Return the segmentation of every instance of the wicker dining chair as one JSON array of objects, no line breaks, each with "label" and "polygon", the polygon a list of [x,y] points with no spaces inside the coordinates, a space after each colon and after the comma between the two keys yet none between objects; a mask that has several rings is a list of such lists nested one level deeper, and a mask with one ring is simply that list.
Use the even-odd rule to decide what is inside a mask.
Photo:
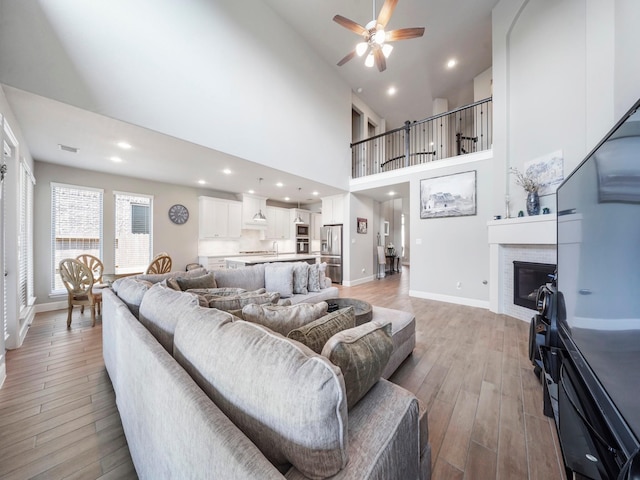
[{"label": "wicker dining chair", "polygon": [[104,266],[101,260],[97,257],[90,254],[81,254],[76,257],[76,259],[85,264],[91,271],[93,275],[94,283],[94,288],[104,288],[108,286],[106,283],[103,283]]},{"label": "wicker dining chair", "polygon": [[157,274],[170,273],[172,266],[172,261],[170,256],[165,253],[163,253],[156,256],[152,261],[147,268],[144,273],[147,274]]},{"label": "wicker dining chair", "polygon": [[62,260],[59,264],[59,271],[64,285],[68,293],[68,305],[67,328],[71,326],[73,305],[89,306],[91,310],[91,314],[92,326],[95,326],[96,314],[96,308],[99,315],[101,310],[102,294],[101,289],[94,288],[94,282],[92,272],[87,265],[76,259],[68,258]]}]

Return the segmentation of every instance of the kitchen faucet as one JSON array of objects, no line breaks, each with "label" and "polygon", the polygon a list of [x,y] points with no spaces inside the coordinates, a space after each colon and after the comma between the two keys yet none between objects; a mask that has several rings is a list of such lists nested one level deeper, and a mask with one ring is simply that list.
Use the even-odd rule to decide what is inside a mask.
[{"label": "kitchen faucet", "polygon": [[278,255],[278,245],[277,241],[273,241],[272,245],[272,249],[276,251],[275,252],[276,258]]}]

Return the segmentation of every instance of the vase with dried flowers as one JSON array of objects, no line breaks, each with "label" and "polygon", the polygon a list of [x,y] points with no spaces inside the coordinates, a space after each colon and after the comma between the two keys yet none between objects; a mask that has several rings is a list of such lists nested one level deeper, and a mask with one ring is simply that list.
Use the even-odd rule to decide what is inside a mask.
[{"label": "vase with dried flowers", "polygon": [[528,215],[538,215],[540,211],[540,204],[538,191],[541,185],[537,177],[529,173],[522,173],[517,168],[511,167],[510,169],[510,173],[515,176],[515,183],[523,188],[527,193],[527,197],[526,206]]}]

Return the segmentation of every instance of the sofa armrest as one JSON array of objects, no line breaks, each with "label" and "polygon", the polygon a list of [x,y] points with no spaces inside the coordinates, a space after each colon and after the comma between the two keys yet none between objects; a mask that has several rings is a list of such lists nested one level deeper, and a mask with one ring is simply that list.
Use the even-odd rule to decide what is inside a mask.
[{"label": "sofa armrest", "polygon": [[[396,480],[418,480],[425,477],[420,471],[420,412],[417,398],[410,392],[382,378],[349,412],[348,420],[349,460],[345,468],[332,478],[343,480],[371,480],[375,479]],[[293,467],[285,476],[288,480],[301,480],[306,478]]]}]

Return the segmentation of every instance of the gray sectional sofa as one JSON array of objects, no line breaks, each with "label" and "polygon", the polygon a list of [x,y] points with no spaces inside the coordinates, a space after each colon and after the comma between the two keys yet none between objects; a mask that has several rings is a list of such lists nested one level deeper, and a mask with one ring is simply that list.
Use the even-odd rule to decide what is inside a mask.
[{"label": "gray sectional sofa", "polygon": [[[426,414],[422,415],[415,395],[382,378],[353,406],[347,410],[345,383],[341,370],[322,355],[259,324],[239,320],[231,314],[214,308],[203,307],[197,296],[158,285],[151,287],[146,288],[136,313],[111,289],[103,293],[103,348],[105,364],[116,393],[116,401],[136,471],[141,479],[185,478],[254,479],[405,479],[428,480],[430,476],[430,454]],[[244,287],[256,286],[245,282]]]}]

